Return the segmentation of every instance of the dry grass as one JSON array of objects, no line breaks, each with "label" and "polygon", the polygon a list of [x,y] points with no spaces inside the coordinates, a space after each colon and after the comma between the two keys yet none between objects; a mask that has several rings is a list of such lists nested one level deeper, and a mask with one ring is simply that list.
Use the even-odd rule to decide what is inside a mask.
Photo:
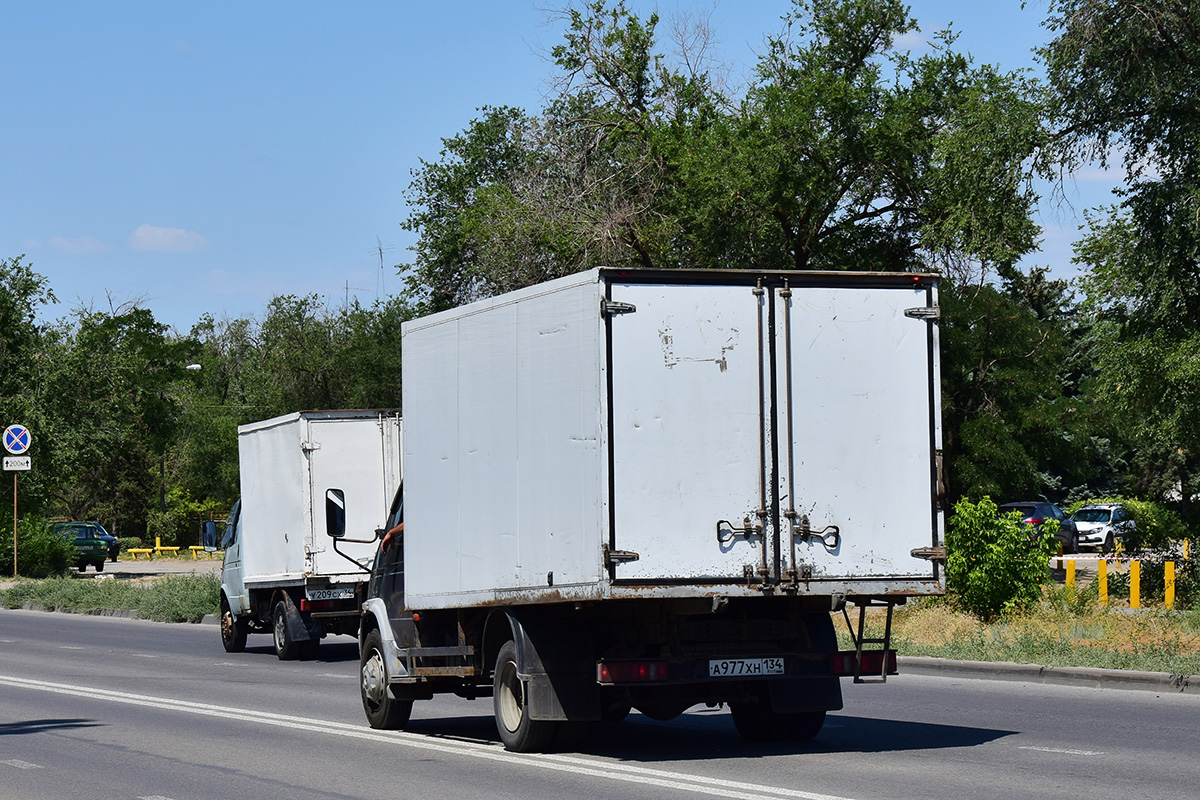
[{"label": "dry grass", "polygon": [[[1142,670],[1191,675],[1200,674],[1200,611],[1184,612],[1101,607],[1085,595],[1072,597],[1062,587],[1053,587],[1035,609],[988,624],[956,610],[944,599],[918,601],[897,609],[893,619],[893,645],[901,655],[916,655],[980,661],[1007,661],[1053,666],[1071,666]],[[871,610],[870,636],[882,636],[883,610]],[[839,636],[843,646],[850,646],[850,640],[839,614]]]}]

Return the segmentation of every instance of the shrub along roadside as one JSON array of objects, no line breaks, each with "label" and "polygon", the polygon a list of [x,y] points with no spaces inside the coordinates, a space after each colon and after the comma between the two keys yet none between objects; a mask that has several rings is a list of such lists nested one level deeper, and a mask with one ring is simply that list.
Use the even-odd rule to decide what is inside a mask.
[{"label": "shrub along roadside", "polygon": [[63,611],[77,613],[97,613],[132,610],[137,617],[162,622],[199,622],[206,614],[217,614],[220,590],[219,578],[212,575],[168,576],[153,581],[135,582],[112,579],[83,581],[70,576],[20,582],[8,589],[0,589],[0,607],[16,608],[26,605],[51,611]]},{"label": "shrub along roadside", "polygon": [[1042,585],[1048,576],[1048,558],[1057,551],[1057,521],[1051,519],[1036,532],[1021,523],[1018,514],[999,515],[997,505],[986,495],[976,504],[964,498],[955,504],[953,514],[947,523],[946,540],[948,555],[946,565],[947,591],[956,606],[984,621],[1024,608],[1040,599]]},{"label": "shrub along roadside", "polygon": [[[74,542],[53,534],[45,521],[30,516],[20,520],[18,528],[17,555],[17,568],[20,576],[38,578],[64,574],[76,563],[76,553]],[[8,528],[0,528],[0,576],[11,576],[13,565],[13,537],[10,523]]]}]

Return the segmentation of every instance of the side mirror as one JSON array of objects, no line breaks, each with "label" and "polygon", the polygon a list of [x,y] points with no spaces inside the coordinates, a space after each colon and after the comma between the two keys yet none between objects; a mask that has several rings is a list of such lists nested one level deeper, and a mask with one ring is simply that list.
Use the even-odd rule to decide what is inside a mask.
[{"label": "side mirror", "polygon": [[211,520],[203,523],[201,527],[201,542],[206,552],[214,552],[218,549],[217,544],[217,526],[216,522]]},{"label": "side mirror", "polygon": [[345,538],[346,530],[345,505],[344,491],[333,488],[327,490],[325,496],[325,506],[326,528],[327,535],[335,539]]}]

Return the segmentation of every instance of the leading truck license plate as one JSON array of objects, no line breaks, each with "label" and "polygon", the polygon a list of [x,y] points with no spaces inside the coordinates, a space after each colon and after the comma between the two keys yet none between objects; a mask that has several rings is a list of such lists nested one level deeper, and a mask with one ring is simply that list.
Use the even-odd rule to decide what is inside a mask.
[{"label": "leading truck license plate", "polygon": [[709,677],[732,677],[774,675],[784,674],[784,660],[780,657],[773,657],[769,658],[749,659],[729,659],[709,660]]}]

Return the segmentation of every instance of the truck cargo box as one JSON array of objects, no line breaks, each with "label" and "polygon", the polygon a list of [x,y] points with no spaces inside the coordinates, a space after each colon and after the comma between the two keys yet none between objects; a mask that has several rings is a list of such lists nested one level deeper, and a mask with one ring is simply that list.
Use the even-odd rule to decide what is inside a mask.
[{"label": "truck cargo box", "polygon": [[365,573],[334,551],[325,530],[325,490],[336,486],[345,492],[346,526],[351,538],[372,540],[366,543],[345,543],[341,550],[368,568],[375,552],[374,531],[386,516],[388,502],[400,484],[400,457],[401,419],[397,411],[362,410],[302,411],[238,427],[242,518],[241,567],[243,581],[250,590],[257,584],[301,584],[317,576],[331,583],[365,581]]},{"label": "truck cargo box", "polygon": [[547,603],[645,597],[731,597],[770,594],[894,597],[942,593],[945,584],[938,562],[942,542],[937,277],[917,274],[723,271],[624,271],[601,268],[406,323],[403,332],[406,604],[414,610],[498,603]]}]

